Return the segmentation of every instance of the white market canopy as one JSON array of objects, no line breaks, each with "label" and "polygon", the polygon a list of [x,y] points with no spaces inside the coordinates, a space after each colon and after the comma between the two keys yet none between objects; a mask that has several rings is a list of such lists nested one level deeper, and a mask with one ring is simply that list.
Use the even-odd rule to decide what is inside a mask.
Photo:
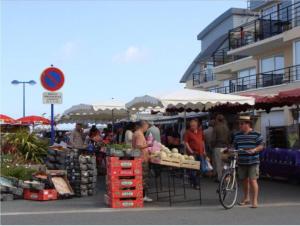
[{"label": "white market canopy", "polygon": [[172,109],[182,109],[196,111],[201,111],[210,109],[211,107],[223,104],[241,104],[255,105],[255,98],[243,96],[217,93],[212,92],[188,89],[183,89],[181,90],[157,97],[149,96],[147,95],[134,98],[134,99],[126,104],[113,100],[102,102],[95,104],[83,104],[75,105],[65,111],[58,122],[63,123],[72,123],[76,122],[91,123],[109,122],[122,119],[128,119],[130,115],[128,114],[149,109],[159,110]]},{"label": "white market canopy", "polygon": [[64,123],[75,123],[73,122],[90,123],[109,122],[125,118],[128,118],[128,112],[125,107],[124,103],[113,100],[109,100],[111,101],[106,101],[100,102],[96,104],[83,104],[75,105],[65,111],[60,118],[59,122]]},{"label": "white market canopy", "polygon": [[248,97],[236,95],[224,94],[217,93],[205,91],[196,90],[188,89],[183,89],[178,91],[170,93],[159,98],[166,109],[177,109],[181,108],[186,109],[197,110],[201,111],[205,109],[206,110],[214,106],[227,103],[232,104],[243,104],[254,105],[256,100],[252,97]]},{"label": "white market canopy", "polygon": [[127,109],[131,112],[144,111],[149,109],[154,110],[154,109],[159,110],[163,108],[163,106],[159,98],[147,95],[142,96],[136,97],[125,105]]},{"label": "white market canopy", "polygon": [[180,109],[180,108],[200,111],[204,109],[207,110],[212,107],[217,105],[229,103],[230,104],[243,104],[254,105],[255,99],[251,97],[240,96],[238,95],[223,94],[205,91],[196,90],[188,89],[182,89],[177,91],[173,92],[157,97],[149,96],[147,95],[134,98],[134,99],[126,104],[126,108],[132,112],[141,111],[148,109],[162,110],[163,109]]}]

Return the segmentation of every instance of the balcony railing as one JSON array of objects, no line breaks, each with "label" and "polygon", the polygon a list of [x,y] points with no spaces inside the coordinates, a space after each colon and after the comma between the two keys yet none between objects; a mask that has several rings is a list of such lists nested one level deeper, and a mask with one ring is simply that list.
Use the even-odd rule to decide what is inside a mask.
[{"label": "balcony railing", "polygon": [[227,53],[229,50],[228,46],[227,48],[223,48],[218,50],[212,55],[213,63],[214,67],[218,66],[231,62],[241,59],[248,56],[241,56],[227,55]]},{"label": "balcony railing", "polygon": [[276,70],[266,72],[248,76],[232,80],[231,80],[229,85],[228,86],[218,87],[213,90],[215,92],[227,94],[230,93],[239,92],[258,88],[267,87],[284,84],[291,83],[292,83],[298,80],[300,81],[300,65],[296,65],[294,66],[288,67]]},{"label": "balcony railing", "polygon": [[233,29],[229,31],[229,49],[231,50],[254,43],[261,40],[277,35],[293,28],[300,25],[300,2],[296,2],[296,3],[280,9],[274,12],[256,19],[241,26]]},{"label": "balcony railing", "polygon": [[208,71],[199,71],[201,72],[194,73],[192,74],[193,78],[193,86],[194,86],[207,82],[214,80],[214,75],[211,73],[206,72]]}]

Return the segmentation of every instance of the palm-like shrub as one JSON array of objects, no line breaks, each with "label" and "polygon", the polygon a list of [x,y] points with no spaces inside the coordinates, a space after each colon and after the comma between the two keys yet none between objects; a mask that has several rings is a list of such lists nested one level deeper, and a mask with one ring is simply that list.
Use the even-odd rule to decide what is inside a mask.
[{"label": "palm-like shrub", "polygon": [[29,131],[22,129],[15,133],[9,134],[7,134],[4,138],[7,144],[14,146],[17,150],[15,154],[16,157],[21,157],[27,162],[42,163],[44,155],[46,157],[47,143],[38,138],[35,134],[27,132]]}]

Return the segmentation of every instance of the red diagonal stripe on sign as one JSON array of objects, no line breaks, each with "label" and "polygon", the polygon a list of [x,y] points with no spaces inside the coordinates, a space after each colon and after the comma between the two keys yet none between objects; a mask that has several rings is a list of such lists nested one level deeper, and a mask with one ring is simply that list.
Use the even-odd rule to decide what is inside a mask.
[{"label": "red diagonal stripe on sign", "polygon": [[55,85],[59,83],[59,82],[55,80],[55,78],[48,74],[46,74],[46,78],[50,79],[54,84]]}]

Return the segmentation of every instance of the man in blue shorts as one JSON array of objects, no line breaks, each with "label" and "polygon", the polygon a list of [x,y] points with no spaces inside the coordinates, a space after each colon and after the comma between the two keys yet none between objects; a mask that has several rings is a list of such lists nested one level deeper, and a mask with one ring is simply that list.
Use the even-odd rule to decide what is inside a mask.
[{"label": "man in blue shorts", "polygon": [[[260,133],[257,132],[252,129],[252,124],[250,116],[239,116],[239,125],[240,131],[235,134],[233,142],[236,149],[239,150],[238,163],[238,174],[240,178],[243,182],[243,188],[244,196],[242,202],[240,202],[240,205],[247,205],[251,203],[253,208],[258,208],[258,185],[257,180],[259,176],[259,152],[263,150],[263,139]],[[250,198],[250,191],[251,193],[251,201]]]}]

